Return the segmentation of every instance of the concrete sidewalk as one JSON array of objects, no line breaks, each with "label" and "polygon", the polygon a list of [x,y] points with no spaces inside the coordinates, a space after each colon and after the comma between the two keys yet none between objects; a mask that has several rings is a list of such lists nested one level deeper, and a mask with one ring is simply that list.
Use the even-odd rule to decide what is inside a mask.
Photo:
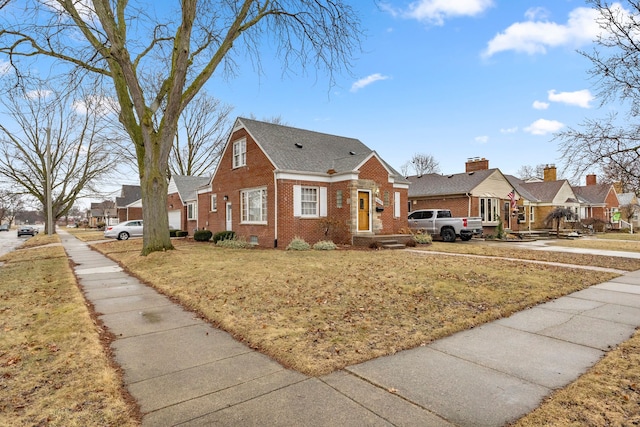
[{"label": "concrete sidewalk", "polygon": [[537,407],[545,396],[576,379],[613,347],[629,338],[640,323],[640,270],[477,328],[459,333],[426,346],[370,361],[318,378],[312,378],[284,368],[274,361],[238,342],[226,333],[216,329],[122,271],[118,265],[62,230],[60,236],[67,254],[76,264],[75,271],[88,300],[92,301],[105,326],[118,337],[113,344],[116,360],[123,369],[126,386],[144,412],[143,426],[266,425],[297,426],[501,426],[522,416]]}]

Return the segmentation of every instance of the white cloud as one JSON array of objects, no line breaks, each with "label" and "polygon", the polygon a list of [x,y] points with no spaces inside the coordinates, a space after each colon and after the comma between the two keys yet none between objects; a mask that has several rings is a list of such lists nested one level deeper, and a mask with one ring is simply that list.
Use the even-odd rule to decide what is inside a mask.
[{"label": "white cloud", "polygon": [[550,14],[548,10],[542,7],[536,7],[528,9],[525,13],[525,17],[529,20],[547,20]]},{"label": "white cloud", "polygon": [[523,130],[534,135],[544,135],[556,132],[561,129],[565,125],[563,123],[553,120],[539,119]]},{"label": "white cloud", "polygon": [[532,106],[534,109],[541,110],[547,110],[550,104],[545,102],[539,101],[535,100],[537,101],[534,101]]},{"label": "white cloud", "polygon": [[478,136],[474,138],[475,141],[481,144],[485,144],[489,141],[489,137],[487,136]]},{"label": "white cloud", "polygon": [[101,96],[97,95],[93,95],[73,102],[72,108],[79,114],[85,115],[90,111],[95,114],[103,116],[113,113],[118,112],[120,108],[117,102],[114,98]]},{"label": "white cloud", "polygon": [[53,93],[51,90],[42,89],[39,89],[35,90],[27,91],[25,95],[27,99],[44,99],[48,97]]},{"label": "white cloud", "polygon": [[596,21],[598,14],[596,10],[591,8],[577,8],[569,13],[568,21],[564,24],[560,24],[543,20],[537,20],[542,16],[539,11],[534,11],[530,9],[527,13],[527,17],[536,19],[528,21],[515,23],[489,41],[487,47],[482,55],[487,58],[497,53],[510,50],[531,55],[535,54],[546,53],[547,49],[562,46],[576,47],[591,43],[601,31]]},{"label": "white cloud", "polygon": [[511,134],[515,133],[520,129],[517,127],[514,127],[510,128],[501,128],[500,131],[503,134]]},{"label": "white cloud", "polygon": [[9,62],[0,60],[0,76],[2,76],[8,73],[10,69],[11,66]]},{"label": "white cloud", "polygon": [[350,90],[351,92],[355,92],[377,81],[386,80],[390,78],[379,73],[374,74],[370,75],[359,80],[353,83]]},{"label": "white cloud", "polygon": [[408,19],[413,19],[436,25],[443,25],[445,19],[463,16],[475,16],[485,11],[494,5],[494,0],[416,0],[410,4],[406,10],[398,10],[387,4],[383,5],[383,9],[395,16],[401,16]]},{"label": "white cloud", "polygon": [[548,99],[553,102],[557,102],[578,106],[582,108],[589,108],[592,106],[590,104],[595,98],[588,89],[572,92],[560,92],[558,93],[554,90],[548,91]]}]

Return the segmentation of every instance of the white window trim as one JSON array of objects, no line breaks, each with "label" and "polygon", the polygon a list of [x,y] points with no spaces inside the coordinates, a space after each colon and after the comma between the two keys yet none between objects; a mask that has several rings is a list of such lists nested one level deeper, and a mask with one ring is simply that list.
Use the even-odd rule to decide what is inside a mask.
[{"label": "white window trim", "polygon": [[529,222],[531,223],[535,222],[535,207],[532,205],[530,205],[529,214]]},{"label": "white window trim", "polygon": [[[480,197],[479,200],[479,215],[482,219],[482,223],[486,225],[491,224],[498,224],[501,220],[500,207],[500,199],[491,197]],[[487,214],[483,215],[482,208],[483,201],[485,201],[485,210],[487,210],[486,201],[491,199],[491,211],[487,217]]]},{"label": "white window trim", "polygon": [[[246,189],[241,190],[240,195],[240,224],[251,224],[266,225],[267,223],[267,189],[266,187],[260,187],[256,188],[252,188]],[[251,221],[244,218],[248,216],[248,212],[245,211],[247,204],[246,195],[252,192],[260,192],[261,196],[265,198],[264,206],[261,204],[261,218],[265,218],[258,221]]]},{"label": "white window trim", "polygon": [[[328,212],[327,209],[327,187],[322,187],[306,185],[294,185],[293,189],[294,217],[305,218],[316,218],[327,217]],[[302,215],[302,188],[309,189],[315,189],[317,193],[316,208],[316,214],[310,215]]]},{"label": "white window trim", "polygon": [[394,192],[394,218],[400,218],[401,210],[401,201],[400,192]]},{"label": "white window trim", "polygon": [[196,202],[188,202],[187,205],[187,220],[197,220],[197,206]]},{"label": "white window trim", "polygon": [[213,212],[217,212],[217,194],[213,193],[215,194],[211,194],[211,202],[210,200],[211,206],[210,211]]},{"label": "white window trim", "polygon": [[232,143],[232,149],[233,169],[238,168],[246,165],[246,138],[242,138]]}]

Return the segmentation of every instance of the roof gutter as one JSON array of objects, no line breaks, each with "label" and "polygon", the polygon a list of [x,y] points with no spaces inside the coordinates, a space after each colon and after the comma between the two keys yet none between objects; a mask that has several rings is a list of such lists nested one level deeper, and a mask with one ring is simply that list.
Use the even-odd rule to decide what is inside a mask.
[{"label": "roof gutter", "polygon": [[278,171],[274,169],[274,248],[278,248]]}]

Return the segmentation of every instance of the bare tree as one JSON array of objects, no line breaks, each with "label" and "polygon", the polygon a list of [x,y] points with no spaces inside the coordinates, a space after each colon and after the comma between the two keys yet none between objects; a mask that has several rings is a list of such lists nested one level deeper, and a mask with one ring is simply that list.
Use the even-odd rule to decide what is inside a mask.
[{"label": "bare tree", "polygon": [[221,157],[226,137],[231,125],[231,114],[233,107],[221,103],[221,101],[210,96],[202,91],[183,111],[180,117],[178,131],[175,143],[172,147],[169,159],[169,169],[170,175],[204,176],[212,172]]},{"label": "bare tree", "polygon": [[435,173],[439,173],[440,169],[439,164],[432,155],[415,153],[412,157],[410,161],[401,166],[402,172],[406,177],[411,168],[415,174],[421,176],[425,174]]},{"label": "bare tree", "polygon": [[564,207],[556,207],[545,217],[544,222],[546,226],[555,226],[556,232],[556,237],[559,237],[559,231],[562,220],[572,220],[575,216],[574,212],[570,208]]},{"label": "bare tree", "polygon": [[[226,0],[182,0],[177,10],[168,9],[166,4],[120,0],[52,0],[47,2],[26,2],[23,10],[13,11],[19,7],[13,3],[0,18],[0,54],[8,55],[15,71],[20,73],[34,56],[45,56],[112,84],[120,107],[119,118],[135,148],[142,195],[144,230],[142,254],[174,248],[169,238],[166,200],[168,161],[181,113],[219,68],[231,75],[237,67],[232,54],[250,57],[259,70],[260,43],[271,37],[286,71],[295,67],[327,70],[332,85],[334,72],[348,68],[353,54],[358,49],[361,36],[359,20],[354,10],[342,0],[243,0],[230,2]],[[154,80],[158,90],[152,91],[143,83]]]},{"label": "bare tree", "polygon": [[44,213],[48,212],[47,181],[51,183],[51,210],[54,220],[64,216],[78,198],[90,191],[94,180],[108,173],[113,166],[109,148],[108,133],[104,130],[98,111],[101,107],[95,99],[85,98],[83,102],[83,112],[79,113],[74,107],[74,102],[66,97],[59,97],[53,91],[41,89],[36,91],[25,92],[17,88],[7,96],[1,98],[1,102],[8,112],[10,120],[3,120],[0,124],[0,175],[13,184],[17,194],[29,194],[44,207]]},{"label": "bare tree", "polygon": [[640,48],[637,35],[640,30],[640,2],[627,0],[613,3],[605,0],[587,0],[599,14],[597,20],[602,32],[595,41],[595,46],[592,52],[579,52],[593,63],[589,73],[598,88],[598,95],[602,100],[602,104],[614,101],[619,101],[630,106],[627,119],[618,121],[616,115],[611,115],[603,119],[589,119],[582,122],[578,129],[570,128],[555,135],[560,141],[561,156],[567,165],[567,170],[575,176],[581,175],[590,170],[606,168],[619,177],[626,176],[625,181],[632,183],[635,192],[640,191],[640,169],[636,166],[640,161],[640,124],[637,119],[640,114],[640,75],[637,70],[640,59]]},{"label": "bare tree", "polygon": [[13,223],[17,214],[24,209],[24,202],[20,194],[16,192],[6,189],[2,189],[4,190],[0,190],[0,223],[6,221],[10,225]]},{"label": "bare tree", "polygon": [[540,164],[536,166],[526,165],[521,166],[516,173],[518,178],[524,181],[535,179],[543,179],[544,175],[544,170],[547,165]]}]

